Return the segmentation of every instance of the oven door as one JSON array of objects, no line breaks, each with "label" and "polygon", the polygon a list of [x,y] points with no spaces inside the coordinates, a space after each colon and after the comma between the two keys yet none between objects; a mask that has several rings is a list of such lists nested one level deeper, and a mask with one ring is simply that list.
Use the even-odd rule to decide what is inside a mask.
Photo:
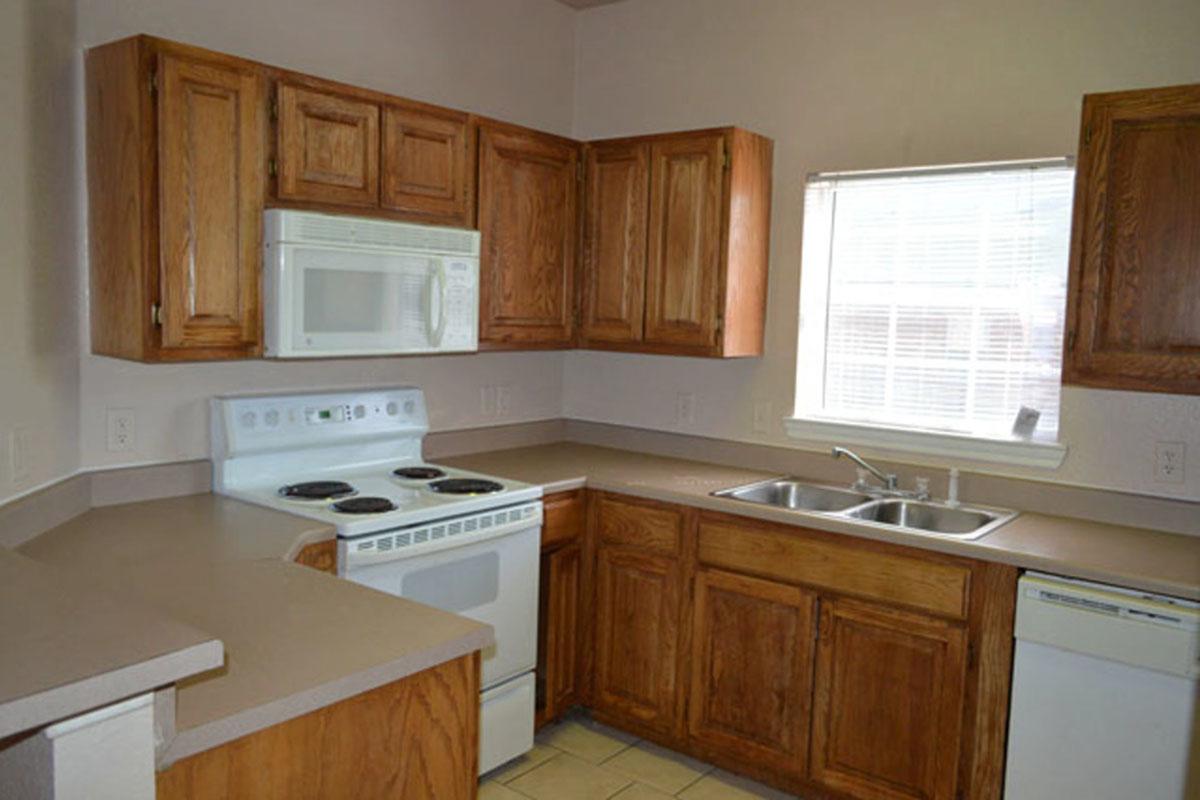
[{"label": "oven door", "polygon": [[460,305],[455,278],[462,266],[435,255],[280,243],[269,254],[268,278],[265,282],[266,305],[267,355],[281,357],[308,357],[462,351],[476,349],[474,338],[458,335],[462,326],[451,318]]},{"label": "oven door", "polygon": [[487,689],[534,668],[536,662],[537,610],[540,528],[536,525],[476,543],[385,562],[349,567],[344,574],[347,579],[383,591],[468,617],[493,626],[496,644],[483,651],[482,688]]}]

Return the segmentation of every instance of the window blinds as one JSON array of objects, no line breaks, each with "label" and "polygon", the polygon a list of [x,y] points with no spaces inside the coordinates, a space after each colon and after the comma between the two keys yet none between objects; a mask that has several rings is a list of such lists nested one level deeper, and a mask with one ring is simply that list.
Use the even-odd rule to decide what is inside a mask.
[{"label": "window blinds", "polygon": [[1001,437],[1008,434],[1020,405],[1042,412],[1035,437],[1055,439],[1057,431],[1073,175],[1071,163],[1059,160],[928,170],[820,175],[810,178],[806,199],[806,267],[828,272],[810,285],[824,290],[824,325],[805,325],[800,347],[820,350],[801,362],[821,365],[821,387],[809,393],[808,416]]}]

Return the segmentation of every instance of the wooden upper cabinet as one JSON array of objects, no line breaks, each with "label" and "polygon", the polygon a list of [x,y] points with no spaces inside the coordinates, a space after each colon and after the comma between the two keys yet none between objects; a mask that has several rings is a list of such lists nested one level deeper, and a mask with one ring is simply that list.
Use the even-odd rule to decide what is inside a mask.
[{"label": "wooden upper cabinet", "polygon": [[806,773],[816,624],[816,594],[798,587],[714,570],[702,570],[696,574],[694,586],[695,600],[692,636],[691,679],[688,732],[692,740],[703,747],[787,774],[802,776]]},{"label": "wooden upper cabinet", "polygon": [[133,37],[89,50],[86,58],[90,279],[92,347],[94,353],[150,361],[248,357],[260,352],[259,278],[266,125],[265,81],[256,64],[147,37]]},{"label": "wooden upper cabinet", "polygon": [[1200,394],[1200,235],[1200,85],[1085,96],[1076,183],[1064,382],[1107,388]]},{"label": "wooden upper cabinet", "polygon": [[353,206],[375,207],[379,203],[380,108],[378,103],[349,96],[343,96],[283,82],[277,87],[277,196],[283,200],[304,201]]},{"label": "wooden upper cabinet", "polygon": [[718,133],[674,138],[657,142],[651,147],[652,177],[650,197],[650,233],[646,287],[645,338],[648,343],[710,348],[717,345],[721,234],[721,205],[724,170],[725,137]]},{"label": "wooden upper cabinet", "polygon": [[584,216],[585,248],[582,263],[582,347],[714,357],[754,356],[762,353],[769,247],[772,141],[741,129],[727,128],[602,141],[589,144]]},{"label": "wooden upper cabinet", "polygon": [[582,313],[580,337],[584,347],[590,342],[639,342],[642,338],[646,262],[649,171],[649,145],[644,143],[618,143],[588,146],[586,156],[583,263],[582,268]]},{"label": "wooden upper cabinet", "polygon": [[515,127],[487,123],[479,128],[479,227],[482,234],[480,276],[480,348],[531,347],[568,347],[574,334],[574,278],[577,252],[577,172],[581,148],[570,140]]},{"label": "wooden upper cabinet", "polygon": [[967,634],[962,625],[866,602],[838,599],[822,600],[820,620],[812,738],[811,778],[829,788],[863,800],[952,800],[956,795],[966,671]]},{"label": "wooden upper cabinet", "polygon": [[473,226],[474,184],[471,167],[468,116],[463,113],[388,105],[383,108],[383,127],[381,204],[383,208],[402,212],[437,223],[467,227]]}]

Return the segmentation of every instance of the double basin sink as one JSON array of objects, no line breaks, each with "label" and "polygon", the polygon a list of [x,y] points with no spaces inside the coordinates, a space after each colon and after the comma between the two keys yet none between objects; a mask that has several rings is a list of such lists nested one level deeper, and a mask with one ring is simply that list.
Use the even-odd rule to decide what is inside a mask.
[{"label": "double basin sink", "polygon": [[816,485],[792,478],[777,478],[742,486],[716,491],[712,495],[777,508],[816,513],[846,520],[921,534],[929,534],[966,540],[978,539],[1014,518],[1017,512],[995,509],[970,508],[911,498],[877,496],[855,490]]}]

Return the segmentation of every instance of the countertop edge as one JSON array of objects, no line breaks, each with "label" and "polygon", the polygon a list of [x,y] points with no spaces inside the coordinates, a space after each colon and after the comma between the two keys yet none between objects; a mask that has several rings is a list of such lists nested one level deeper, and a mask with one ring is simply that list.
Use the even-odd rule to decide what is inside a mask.
[{"label": "countertop edge", "polygon": [[292,695],[274,700],[216,720],[177,732],[159,756],[157,769],[161,772],[180,760],[323,708],[362,693],[402,679],[494,644],[494,632],[490,625],[481,625],[471,632],[430,648],[350,674]]},{"label": "countertop edge", "polygon": [[214,638],[209,640],[109,671],[12,700],[0,706],[0,738],[30,730],[134,696],[219,667],[224,663],[224,646],[220,639]]}]

